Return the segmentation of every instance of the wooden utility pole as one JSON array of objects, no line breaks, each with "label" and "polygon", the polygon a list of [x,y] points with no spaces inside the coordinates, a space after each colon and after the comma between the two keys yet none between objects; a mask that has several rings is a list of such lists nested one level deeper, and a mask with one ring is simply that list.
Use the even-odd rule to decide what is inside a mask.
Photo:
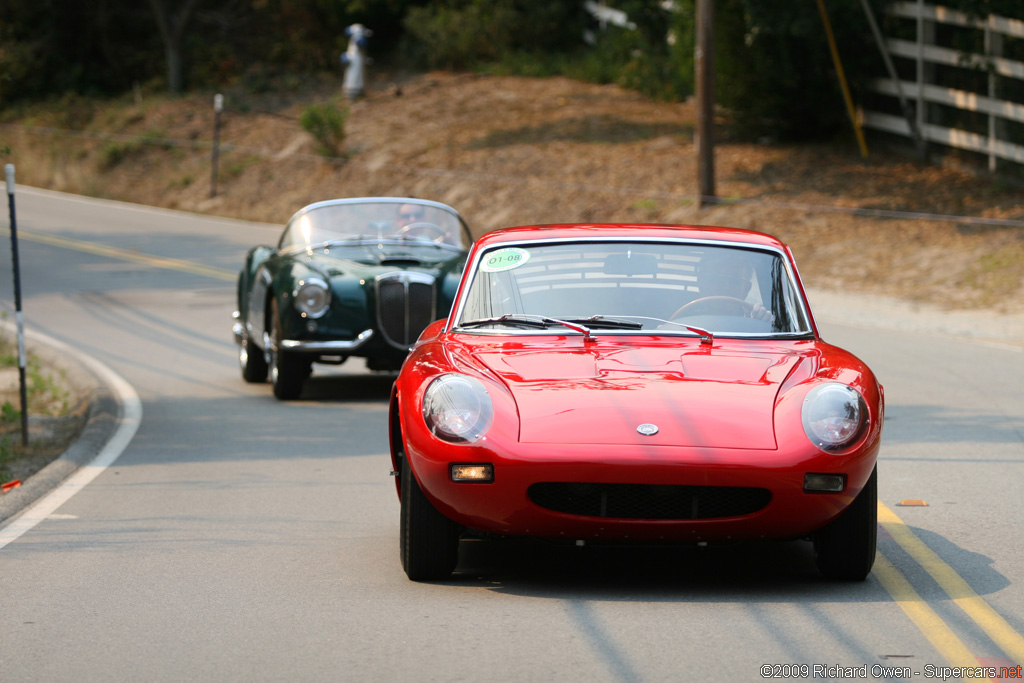
[{"label": "wooden utility pole", "polygon": [[698,165],[698,207],[702,208],[706,205],[715,203],[714,143],[713,136],[714,110],[714,22],[713,0],[697,0],[696,11],[697,36],[695,54],[696,82],[696,112],[697,120],[695,142]]}]

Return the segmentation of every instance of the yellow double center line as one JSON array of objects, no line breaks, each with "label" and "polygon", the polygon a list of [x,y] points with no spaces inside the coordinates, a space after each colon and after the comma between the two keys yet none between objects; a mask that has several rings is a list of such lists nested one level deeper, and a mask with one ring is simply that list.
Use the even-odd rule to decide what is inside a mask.
[{"label": "yellow double center line", "polygon": [[237,277],[237,273],[223,269],[204,266],[180,259],[153,256],[130,250],[116,248],[66,237],[59,237],[33,232],[18,231],[18,236],[29,241],[51,245],[123,260],[135,262],[159,268],[195,274],[226,281],[234,281]]},{"label": "yellow double center line", "polygon": [[[1024,639],[986,602],[972,589],[962,577],[923,542],[913,532],[889,507],[878,502],[878,521],[898,545],[912,557],[936,582],[958,607],[964,611],[1015,664],[1024,664]],[[907,616],[953,667],[980,667],[978,660],[886,557],[879,552],[873,572]]]}]

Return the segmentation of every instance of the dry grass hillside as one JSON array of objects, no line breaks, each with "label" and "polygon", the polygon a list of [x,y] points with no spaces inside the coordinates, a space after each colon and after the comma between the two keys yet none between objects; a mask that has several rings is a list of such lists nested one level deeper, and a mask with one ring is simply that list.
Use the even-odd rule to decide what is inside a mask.
[{"label": "dry grass hillside", "polygon": [[210,94],[171,98],[155,96],[99,104],[70,100],[61,106],[3,115],[0,146],[9,145],[22,184],[210,214],[280,223],[305,203],[339,196],[410,195],[440,200],[458,208],[478,234],[501,226],[572,221],[686,223],[745,227],[775,234],[793,247],[805,279],[817,288],[887,295],[948,307],[1024,312],[1024,227],[991,227],[979,223],[852,215],[835,209],[859,209],[1024,220],[1024,191],[991,178],[921,163],[874,148],[863,162],[852,140],[829,146],[754,144],[720,140],[716,152],[717,191],[723,197],[751,201],[700,209],[695,204],[694,111],[691,105],[653,102],[619,88],[556,79],[535,79],[432,73],[399,77],[374,75],[365,98],[349,104],[343,157],[325,159],[297,121],[304,108],[339,97],[338,80],[310,80],[286,91],[255,95],[240,88],[225,90],[218,195],[210,198],[210,142],[214,131]]}]

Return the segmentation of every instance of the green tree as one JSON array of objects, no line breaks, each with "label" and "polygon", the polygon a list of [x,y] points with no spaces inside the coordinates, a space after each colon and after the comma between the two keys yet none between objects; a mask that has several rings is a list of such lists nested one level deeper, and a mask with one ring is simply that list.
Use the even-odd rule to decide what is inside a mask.
[{"label": "green tree", "polygon": [[[832,61],[826,33],[816,1],[789,2],[754,0],[716,0],[716,89],[718,102],[733,113],[736,130],[746,137],[768,135],[784,139],[822,139],[849,129],[849,123],[838,77]],[[883,72],[881,57],[860,3],[843,0],[825,0],[845,74],[856,99],[866,80]],[[877,12],[888,0],[874,2]]]},{"label": "green tree", "polygon": [[627,14],[631,28],[608,26],[600,35],[595,49],[616,65],[614,81],[623,86],[641,92],[650,97],[666,100],[680,100],[693,93],[693,30],[694,0],[679,0],[669,9],[659,0],[619,0],[610,4]]},{"label": "green tree", "polygon": [[1019,0],[945,0],[935,3],[959,10],[979,18],[992,14],[1019,19],[1024,18],[1024,9]]},{"label": "green tree", "polygon": [[117,92],[131,87],[132,82],[148,80],[159,52],[152,29],[152,20],[147,8],[129,0],[98,0],[91,2],[76,0],[3,0],[0,4],[0,102],[6,103],[70,92],[87,93]]},{"label": "green tree", "polygon": [[550,60],[555,54],[575,50],[580,44],[587,17],[582,2],[549,2],[545,0],[436,0],[408,8],[403,21],[404,30],[414,42],[414,52],[419,60],[432,66],[462,69],[497,60],[513,52],[542,55]]},{"label": "green tree", "polygon": [[175,7],[171,7],[172,0],[148,0],[154,15],[164,47],[166,63],[168,90],[173,93],[180,93],[183,88],[183,73],[184,69],[183,42],[186,29],[200,0],[183,0]]},{"label": "green tree", "polygon": [[[771,136],[786,139],[809,139],[830,137],[849,125],[839,85],[817,4],[814,0],[715,0],[715,58],[716,102],[731,112],[734,132],[744,137]],[[609,4],[627,13],[636,30],[609,29],[596,46],[617,62],[617,82],[657,98],[682,99],[693,93],[695,0],[676,0],[671,12],[658,0],[609,0]],[[881,59],[860,3],[847,0],[826,0],[845,72],[856,93],[859,84],[881,72]],[[872,0],[878,12],[891,0]]]}]

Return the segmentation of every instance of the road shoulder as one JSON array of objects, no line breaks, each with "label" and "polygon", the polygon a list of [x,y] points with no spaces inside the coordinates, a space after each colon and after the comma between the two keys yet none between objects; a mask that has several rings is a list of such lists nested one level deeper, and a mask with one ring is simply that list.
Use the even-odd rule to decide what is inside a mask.
[{"label": "road shoulder", "polygon": [[[58,486],[81,467],[95,458],[113,436],[120,418],[121,408],[115,394],[105,382],[61,342],[29,329],[26,333],[26,349],[68,383],[71,393],[86,403],[84,424],[74,440],[61,455],[23,481],[20,486],[0,495],[0,523],[9,519]],[[13,324],[4,322],[5,333],[14,334]]]}]

